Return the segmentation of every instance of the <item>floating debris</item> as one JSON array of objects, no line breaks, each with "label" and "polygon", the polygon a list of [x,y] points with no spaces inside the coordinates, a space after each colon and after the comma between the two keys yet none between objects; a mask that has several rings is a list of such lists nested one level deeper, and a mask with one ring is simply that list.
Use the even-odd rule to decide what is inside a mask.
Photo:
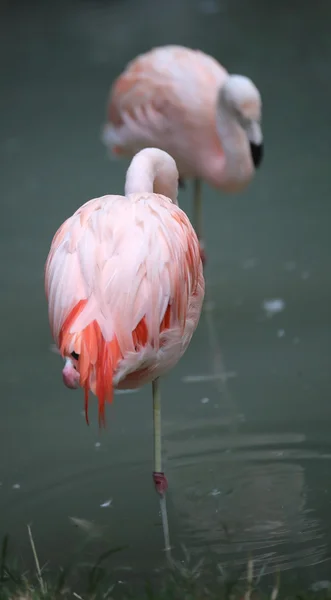
[{"label": "floating debris", "polygon": [[284,299],[277,298],[273,299],[263,300],[262,307],[266,313],[268,317],[270,317],[277,313],[282,312],[285,308],[285,303]]},{"label": "floating debris", "polygon": [[277,337],[279,337],[280,338],[285,336],[285,330],[283,329],[279,329],[277,332]]},{"label": "floating debris", "polygon": [[97,448],[97,449],[101,447],[101,443],[100,442],[96,442],[95,444],[95,448]]},{"label": "floating debris", "polygon": [[109,507],[112,505],[112,501],[114,500],[110,499],[105,502],[101,504],[100,503],[100,507],[104,508]]},{"label": "floating debris", "polygon": [[18,483],[14,484],[13,483],[12,489],[20,489],[21,487],[22,486]]},{"label": "floating debris", "polygon": [[207,404],[210,400],[209,398],[205,397],[201,399],[201,403],[203,404]]},{"label": "floating debris", "polygon": [[100,537],[101,533],[98,527],[91,521],[85,519],[73,517],[69,517],[69,519],[72,523],[74,525],[85,533],[91,536],[92,537]]},{"label": "floating debris", "polygon": [[215,497],[221,494],[221,493],[218,489],[214,488],[210,493],[209,495]]}]

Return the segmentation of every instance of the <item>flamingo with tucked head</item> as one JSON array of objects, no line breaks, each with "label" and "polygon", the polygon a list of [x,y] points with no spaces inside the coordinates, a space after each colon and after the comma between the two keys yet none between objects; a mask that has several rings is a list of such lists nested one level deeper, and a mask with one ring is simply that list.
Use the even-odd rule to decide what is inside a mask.
[{"label": "flamingo with tucked head", "polygon": [[161,406],[159,378],[176,365],[188,347],[200,318],[205,286],[197,236],[188,218],[177,205],[178,173],[174,159],[160,149],[150,148],[141,151],[133,159],[127,172],[124,196],[108,195],[90,200],[65,221],[54,236],[45,267],[45,286],[51,331],[56,345],[65,361],[62,375],[65,384],[71,388],[82,387],[85,391],[86,418],[88,423],[88,400],[90,390],[98,397],[100,426],[105,422],[105,403],[112,401],[114,388],[124,389],[137,388],[151,382],[153,390],[154,437],[154,483],[160,499],[166,551],[170,549],[169,535],[165,499],[167,481],[162,470],[161,453]]}]

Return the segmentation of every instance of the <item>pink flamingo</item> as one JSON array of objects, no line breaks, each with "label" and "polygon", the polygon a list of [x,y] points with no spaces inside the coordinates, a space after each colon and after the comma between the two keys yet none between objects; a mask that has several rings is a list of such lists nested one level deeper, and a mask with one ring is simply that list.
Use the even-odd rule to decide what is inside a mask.
[{"label": "pink flamingo", "polygon": [[154,425],[154,484],[159,495],[166,550],[170,552],[170,546],[165,494],[168,483],[162,470],[161,455],[161,402],[158,378],[174,367],[186,350],[199,321],[204,295],[204,280],[197,236],[188,218],[177,205],[178,175],[175,161],[161,149],[149,148],[141,151],[133,159],[127,172],[124,196],[108,195],[88,201],[65,221],[54,236],[45,267],[45,286],[51,331],[56,345],[65,361],[63,376],[64,384],[71,388],[83,387],[85,391],[85,411],[88,424],[88,398],[90,389],[98,398],[100,426],[105,423],[105,402],[112,402],[114,388],[124,389],[137,388],[152,381]]},{"label": "pink flamingo", "polygon": [[259,92],[251,80],[242,75],[231,75],[213,58],[200,51],[178,46],[166,46],[156,48],[135,58],[113,84],[110,92],[107,110],[107,122],[103,129],[102,140],[114,155],[131,155],[147,146],[159,147],[174,157],[180,174],[180,186],[187,179],[194,179],[193,221],[200,242],[202,258],[205,259],[202,229],[201,180],[205,180],[208,184],[225,192],[237,192],[244,189],[252,178],[263,157],[261,122],[261,100]]}]

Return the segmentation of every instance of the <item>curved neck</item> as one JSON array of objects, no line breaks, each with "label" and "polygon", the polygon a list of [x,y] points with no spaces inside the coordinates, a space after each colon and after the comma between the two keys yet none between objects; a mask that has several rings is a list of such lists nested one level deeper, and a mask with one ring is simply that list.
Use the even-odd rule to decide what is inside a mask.
[{"label": "curved neck", "polygon": [[218,97],[216,115],[216,122],[217,130],[224,154],[223,161],[222,184],[234,189],[239,188],[246,184],[250,180],[253,173],[253,167],[247,135],[238,122],[233,112],[224,103],[221,89]]},{"label": "curved neck", "polygon": [[178,204],[177,196],[178,194],[178,171],[174,159],[168,154],[160,149],[152,148],[146,148],[137,153],[133,158],[126,174],[125,191],[125,195],[133,193],[150,193],[161,194],[171,199],[173,203]]}]

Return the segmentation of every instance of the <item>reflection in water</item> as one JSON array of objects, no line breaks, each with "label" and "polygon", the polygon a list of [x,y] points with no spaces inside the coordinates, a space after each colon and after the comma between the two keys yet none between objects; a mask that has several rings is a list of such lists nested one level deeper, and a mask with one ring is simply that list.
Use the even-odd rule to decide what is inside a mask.
[{"label": "reflection in water", "polygon": [[[182,533],[184,543],[200,552],[202,546],[207,542],[210,549],[217,554],[221,564],[246,564],[248,555],[252,552],[256,562],[264,566],[264,572],[317,563],[326,557],[327,548],[321,522],[307,506],[306,495],[305,470],[299,462],[294,462],[290,455],[302,453],[295,451],[295,446],[305,441],[303,435],[258,436],[242,435],[218,438],[219,431],[212,422],[204,426],[204,437],[193,431],[181,432],[179,436],[167,436],[166,445],[171,476],[172,503],[182,518]],[[304,458],[314,458],[314,454],[303,451]],[[209,452],[203,452],[208,446]]]}]

